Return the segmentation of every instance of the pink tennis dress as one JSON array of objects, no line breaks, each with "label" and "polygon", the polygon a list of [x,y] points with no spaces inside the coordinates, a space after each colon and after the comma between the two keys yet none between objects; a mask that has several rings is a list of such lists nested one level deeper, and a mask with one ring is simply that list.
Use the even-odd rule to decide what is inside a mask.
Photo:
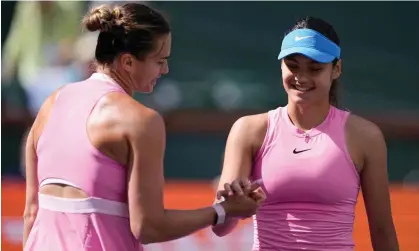
[{"label": "pink tennis dress", "polygon": [[135,251],[142,250],[142,246],[131,234],[127,202],[127,191],[126,168],[100,152],[91,143],[88,137],[86,127],[87,120],[96,103],[104,96],[112,92],[124,92],[122,88],[110,78],[103,74],[95,73],[88,79],[82,82],[70,84],[62,88],[52,108],[50,115],[37,145],[38,169],[39,186],[54,183],[68,184],[81,189],[89,196],[85,199],[68,199],[39,194],[39,210],[33,227],[31,231],[24,249],[28,251]]},{"label": "pink tennis dress", "polygon": [[354,247],[352,236],[355,207],[360,186],[360,180],[356,169],[347,151],[345,139],[345,124],[349,113],[331,106],[327,117],[322,124],[308,132],[303,132],[294,126],[288,116],[287,107],[281,107],[268,113],[269,119],[267,133],[262,146],[256,159],[253,171],[253,179],[262,179],[267,198],[254,218],[254,251],[290,251],[299,250],[322,251],[352,251]]}]

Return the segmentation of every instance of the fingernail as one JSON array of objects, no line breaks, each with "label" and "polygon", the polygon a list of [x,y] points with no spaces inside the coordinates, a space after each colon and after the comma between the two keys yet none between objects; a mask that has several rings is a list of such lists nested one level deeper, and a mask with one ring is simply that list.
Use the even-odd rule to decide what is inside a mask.
[{"label": "fingernail", "polygon": [[259,179],[255,181],[257,184],[262,185],[263,181],[262,179]]}]

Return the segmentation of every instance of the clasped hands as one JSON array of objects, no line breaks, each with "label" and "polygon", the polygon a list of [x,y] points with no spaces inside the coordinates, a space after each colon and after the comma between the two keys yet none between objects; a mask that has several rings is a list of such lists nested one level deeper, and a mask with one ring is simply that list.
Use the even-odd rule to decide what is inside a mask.
[{"label": "clasped hands", "polygon": [[224,183],[224,190],[219,190],[216,195],[218,201],[223,201],[224,206],[227,212],[230,212],[230,216],[241,218],[247,218],[255,214],[262,202],[266,199],[266,195],[261,187],[261,180],[258,180],[252,183],[247,179],[238,179],[230,183]]}]

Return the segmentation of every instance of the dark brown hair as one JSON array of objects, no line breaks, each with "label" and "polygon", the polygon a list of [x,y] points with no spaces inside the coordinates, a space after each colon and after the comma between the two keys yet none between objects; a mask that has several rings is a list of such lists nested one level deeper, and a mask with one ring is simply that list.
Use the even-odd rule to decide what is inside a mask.
[{"label": "dark brown hair", "polygon": [[83,19],[82,24],[90,31],[100,31],[97,42],[95,53],[95,58],[98,64],[111,64],[120,53],[130,53],[138,59],[143,60],[147,54],[155,49],[155,40],[160,36],[170,33],[171,29],[170,25],[162,14],[148,6],[140,3],[128,3],[121,6],[116,6],[112,8],[108,5],[102,5],[91,10]]},{"label": "dark brown hair", "polygon": [[[337,34],[332,25],[328,23],[323,20],[309,16],[299,20],[296,23],[290,30],[286,32],[285,36],[286,35],[293,31],[297,29],[309,29],[314,30],[320,33],[326,37],[340,47],[340,40]],[[329,93],[329,103],[337,107],[339,106],[338,97],[338,87],[339,83],[338,78],[332,81],[331,89]],[[332,62],[334,66],[339,61],[336,59]]]}]

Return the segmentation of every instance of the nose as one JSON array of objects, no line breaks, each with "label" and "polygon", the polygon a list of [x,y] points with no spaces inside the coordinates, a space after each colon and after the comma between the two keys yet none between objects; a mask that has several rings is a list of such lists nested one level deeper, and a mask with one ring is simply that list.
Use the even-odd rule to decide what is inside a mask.
[{"label": "nose", "polygon": [[167,63],[163,65],[161,72],[162,75],[165,75],[169,73],[169,68]]},{"label": "nose", "polygon": [[308,76],[307,78],[306,74],[304,74],[300,72],[296,74],[295,75],[295,81],[299,83],[303,83],[308,81]]}]

